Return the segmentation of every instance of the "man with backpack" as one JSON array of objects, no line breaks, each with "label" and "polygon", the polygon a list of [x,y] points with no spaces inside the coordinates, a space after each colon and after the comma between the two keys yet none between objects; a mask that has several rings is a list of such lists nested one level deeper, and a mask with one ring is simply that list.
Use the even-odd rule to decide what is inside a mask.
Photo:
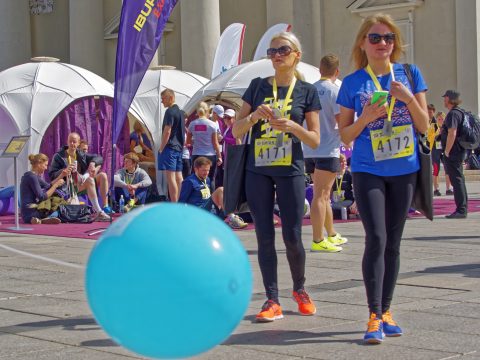
[{"label": "man with backpack", "polygon": [[453,187],[456,210],[451,214],[445,217],[449,219],[459,219],[467,217],[467,203],[468,199],[463,170],[463,163],[467,157],[467,150],[460,145],[459,136],[461,134],[465,113],[459,106],[462,102],[460,98],[460,93],[455,90],[447,90],[443,96],[444,101],[444,105],[449,111],[443,124],[441,130],[441,141],[444,152],[444,162],[445,170],[449,177]]}]

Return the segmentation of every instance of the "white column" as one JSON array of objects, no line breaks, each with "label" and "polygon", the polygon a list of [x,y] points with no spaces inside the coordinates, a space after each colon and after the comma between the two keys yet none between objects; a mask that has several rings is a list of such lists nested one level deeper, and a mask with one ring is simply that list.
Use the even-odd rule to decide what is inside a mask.
[{"label": "white column", "polygon": [[293,19],[293,0],[266,0],[267,28],[269,28],[274,25],[280,23],[287,23],[292,25]]},{"label": "white column", "polygon": [[69,26],[70,35],[69,39],[70,63],[87,69],[103,77],[106,77],[105,57],[103,6],[96,0],[69,0],[69,17],[70,21]]},{"label": "white column", "polygon": [[30,15],[29,8],[29,0],[2,0],[0,3],[0,47],[1,51],[0,62],[0,71],[16,65],[28,62],[31,57]]},{"label": "white column", "polygon": [[313,65],[318,66],[321,55],[321,13],[320,0],[302,0],[293,2],[293,27],[292,31],[299,37],[303,48],[303,52],[302,61]]},{"label": "white column", "polygon": [[480,47],[480,39],[479,34],[480,28],[479,24],[480,14],[480,7],[479,0],[474,0],[470,1],[455,1],[456,11],[456,29],[457,83],[457,90],[460,92],[463,102],[462,106],[473,112],[478,113],[479,109],[480,96],[479,92],[480,68],[480,55],[479,51]]},{"label": "white column", "polygon": [[220,19],[219,0],[182,0],[176,5],[181,7],[181,37],[182,59],[182,70],[192,72],[210,79],[215,52],[220,36]]}]

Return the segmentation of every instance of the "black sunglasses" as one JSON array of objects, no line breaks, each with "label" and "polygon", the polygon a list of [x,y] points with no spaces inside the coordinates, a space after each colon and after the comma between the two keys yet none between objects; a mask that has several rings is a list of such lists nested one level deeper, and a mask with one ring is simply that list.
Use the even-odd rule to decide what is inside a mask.
[{"label": "black sunglasses", "polygon": [[396,36],[395,33],[388,33],[383,35],[376,33],[369,33],[371,34],[367,34],[370,44],[379,44],[382,39],[384,40],[386,44],[393,44],[395,40]]},{"label": "black sunglasses", "polygon": [[267,51],[267,57],[269,58],[273,58],[277,53],[281,56],[288,56],[293,50],[292,48],[286,45],[285,45],[278,48],[268,48]]}]

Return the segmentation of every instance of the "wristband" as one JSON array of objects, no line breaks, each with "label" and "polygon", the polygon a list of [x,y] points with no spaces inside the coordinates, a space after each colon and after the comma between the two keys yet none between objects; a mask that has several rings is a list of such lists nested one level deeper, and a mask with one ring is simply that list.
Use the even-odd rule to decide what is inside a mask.
[{"label": "wristband", "polygon": [[407,106],[413,101],[414,97],[415,96],[412,96],[409,101],[410,102],[406,103],[406,107]]},{"label": "wristband", "polygon": [[251,124],[253,125],[257,122],[253,121],[252,117],[252,113],[251,113],[247,116],[247,121]]}]

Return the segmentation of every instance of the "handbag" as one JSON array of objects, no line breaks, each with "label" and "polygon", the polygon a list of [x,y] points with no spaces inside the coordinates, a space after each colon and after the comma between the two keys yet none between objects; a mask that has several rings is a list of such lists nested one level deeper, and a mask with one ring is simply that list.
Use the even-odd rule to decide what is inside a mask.
[{"label": "handbag", "polygon": [[[252,126],[246,135],[242,144],[229,146],[226,156],[226,162],[224,166],[224,180],[223,184],[224,188],[224,194],[223,209],[225,214],[249,212],[245,190],[245,178],[248,147],[250,142],[253,127]],[[253,99],[256,98],[261,85],[262,79],[259,77],[252,80],[252,85],[255,89]]]},{"label": "handbag", "polygon": [[[426,137],[416,131],[418,156],[419,157],[420,169],[417,174],[417,180],[412,203],[412,207],[421,212],[424,216],[430,220],[433,220],[433,178],[430,147],[426,144]],[[405,63],[403,66],[407,77],[412,89],[414,89],[414,82],[410,67],[410,64]]]},{"label": "handbag", "polygon": [[420,168],[417,174],[417,180],[413,198],[412,206],[430,220],[433,220],[433,198],[432,173],[431,152],[429,147],[427,146],[425,137],[417,132],[417,145]]},{"label": "handbag", "polygon": [[245,178],[247,154],[251,132],[251,128],[250,131],[247,135],[248,140],[238,145],[230,145],[227,152],[226,161],[224,172],[224,210],[225,214],[244,212],[250,211],[248,209],[245,188]]},{"label": "handbag", "polygon": [[92,215],[92,210],[90,206],[86,205],[74,205],[68,204],[66,205],[60,205],[58,209],[59,214],[59,218],[62,222],[67,223],[89,223],[93,222],[94,218]]}]

